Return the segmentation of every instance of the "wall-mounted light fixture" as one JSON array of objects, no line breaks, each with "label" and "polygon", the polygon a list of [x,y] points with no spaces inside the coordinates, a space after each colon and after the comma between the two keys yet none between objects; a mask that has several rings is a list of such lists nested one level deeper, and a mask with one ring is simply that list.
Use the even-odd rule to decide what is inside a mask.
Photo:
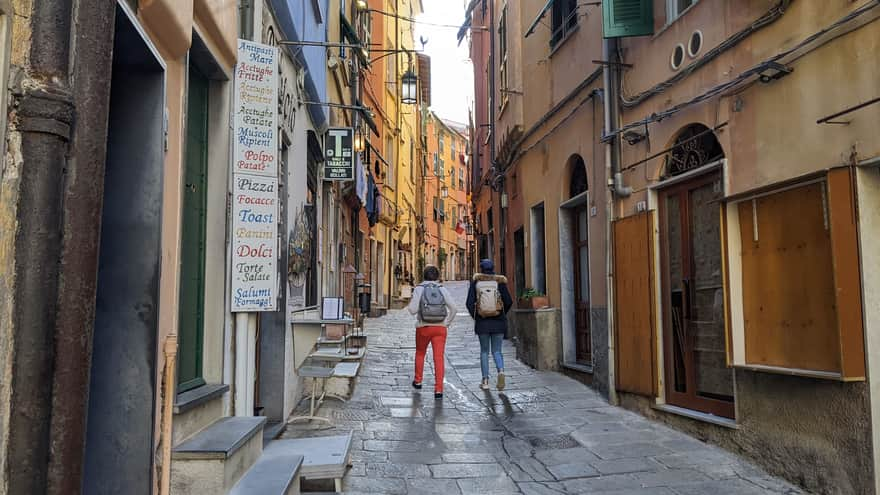
[{"label": "wall-mounted light fixture", "polygon": [[759,80],[763,83],[768,83],[781,78],[793,72],[793,68],[784,65],[776,62],[767,62],[761,67],[758,73],[759,75]]},{"label": "wall-mounted light fixture", "polygon": [[354,136],[354,145],[355,151],[359,153],[364,151],[365,147],[365,140],[363,134],[357,129]]},{"label": "wall-mounted light fixture", "polygon": [[410,67],[403,75],[401,81],[401,103],[411,105],[417,103],[417,89],[418,79]]}]

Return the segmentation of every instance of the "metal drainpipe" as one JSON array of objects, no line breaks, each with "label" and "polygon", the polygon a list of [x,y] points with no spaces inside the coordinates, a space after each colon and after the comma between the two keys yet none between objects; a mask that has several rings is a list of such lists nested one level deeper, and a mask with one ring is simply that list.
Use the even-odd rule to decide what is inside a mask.
[{"label": "metal drainpipe", "polygon": [[[624,198],[632,194],[632,189],[623,183],[619,162],[619,137],[615,135],[605,146],[606,172],[612,194],[609,194],[606,206],[606,262],[607,284],[606,295],[607,299],[608,343],[608,387],[609,401],[613,404],[617,404],[615,367],[611,364],[615,362],[614,324],[615,326],[614,273],[612,239],[613,234],[612,225],[614,218],[614,204],[615,198]],[[619,116],[618,111],[618,102],[619,94],[614,66],[606,64],[603,69],[603,85],[605,89],[604,107],[604,134],[609,135],[616,130]],[[603,59],[609,62],[617,62],[617,40],[612,38],[603,40]]]},{"label": "metal drainpipe", "polygon": [[14,256],[15,290],[12,295],[11,362],[11,401],[17,412],[10,415],[3,469],[8,493],[47,493],[53,406],[54,343],[57,315],[58,281],[63,233],[63,195],[74,109],[74,100],[69,86],[72,0],[35,3],[29,22],[33,42],[28,46],[30,66],[22,67],[10,88],[11,98],[8,116],[10,151],[7,156],[21,156],[17,221],[18,227],[14,234]]},{"label": "metal drainpipe", "polygon": [[76,53],[72,70],[73,102],[77,110],[77,117],[73,127],[64,197],[63,232],[55,342],[55,358],[50,449],[52,453],[48,469],[47,493],[60,495],[79,492],[82,481],[82,455],[85,443],[88,402],[100,230],[111,80],[108,76],[112,70],[112,48],[114,41],[115,3],[102,0],[80,0],[74,14],[76,26],[72,45]]}]

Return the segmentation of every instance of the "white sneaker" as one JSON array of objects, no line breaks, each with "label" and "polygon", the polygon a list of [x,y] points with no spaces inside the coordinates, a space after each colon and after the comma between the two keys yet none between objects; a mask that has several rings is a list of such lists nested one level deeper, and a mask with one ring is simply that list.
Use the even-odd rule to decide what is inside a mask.
[{"label": "white sneaker", "polygon": [[489,390],[490,386],[489,387],[489,382],[488,378],[484,378],[481,383],[480,388],[483,390]]}]

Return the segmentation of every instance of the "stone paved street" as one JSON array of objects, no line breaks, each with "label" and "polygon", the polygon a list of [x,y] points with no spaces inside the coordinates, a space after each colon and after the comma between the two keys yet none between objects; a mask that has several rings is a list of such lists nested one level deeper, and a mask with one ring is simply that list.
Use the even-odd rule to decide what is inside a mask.
[{"label": "stone paved street", "polygon": [[415,391],[411,386],[414,349],[413,318],[404,311],[392,311],[384,318],[368,320],[369,351],[352,399],[345,403],[330,401],[323,406],[320,414],[333,418],[334,426],[290,426],[284,436],[288,438],[354,431],[353,465],[344,481],[344,493],[425,494],[544,494],[581,493],[664,495],[802,493],[795,488],[731,454],[610,404],[589,388],[560,374],[536,371],[515,360],[513,347],[505,341],[507,388],[502,392],[492,391],[481,391],[478,344],[472,330],[473,322],[463,309],[467,283],[447,283],[460,307],[459,314],[448,333],[445,396],[441,402],[433,399],[433,368],[427,364],[423,390]]}]

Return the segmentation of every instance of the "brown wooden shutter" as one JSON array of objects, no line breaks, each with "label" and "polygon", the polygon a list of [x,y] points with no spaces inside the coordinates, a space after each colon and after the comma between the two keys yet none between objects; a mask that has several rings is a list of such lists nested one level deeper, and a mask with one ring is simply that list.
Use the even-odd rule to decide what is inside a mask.
[{"label": "brown wooden shutter", "polygon": [[654,309],[653,230],[653,217],[646,212],[614,222],[613,235],[615,318],[615,365],[617,390],[652,397],[657,394],[655,313]]}]

